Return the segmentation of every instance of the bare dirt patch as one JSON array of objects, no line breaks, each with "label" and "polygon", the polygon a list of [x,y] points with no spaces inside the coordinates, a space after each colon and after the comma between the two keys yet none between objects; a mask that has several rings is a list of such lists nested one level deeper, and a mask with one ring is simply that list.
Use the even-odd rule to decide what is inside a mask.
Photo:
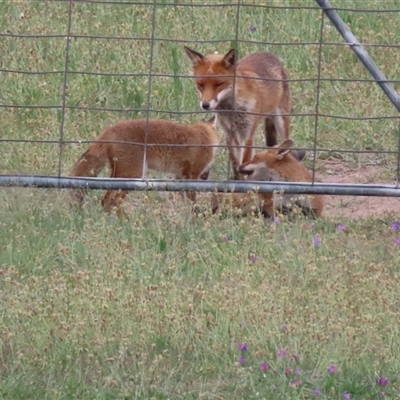
[{"label": "bare dirt patch", "polygon": [[[393,217],[400,218],[400,197],[390,197],[362,196],[343,196],[325,195],[325,207],[321,218],[335,218],[356,219]],[[317,160],[317,166],[316,181],[325,183],[384,184],[393,185],[394,183],[395,172],[391,171],[381,165],[365,164],[358,166],[351,165],[339,159]],[[178,193],[158,192],[148,192],[145,196],[133,194],[129,195],[124,207],[128,214],[145,203],[152,213],[160,213],[173,217],[178,212],[185,212],[190,216],[191,203],[187,201]],[[211,193],[197,193],[197,203],[205,209],[211,204]]]},{"label": "bare dirt patch", "polygon": [[[324,216],[329,217],[344,217],[354,219],[373,217],[384,217],[388,215],[400,215],[400,198],[390,197],[362,196],[339,196],[327,195]],[[364,184],[368,183],[377,184],[385,184],[394,185],[394,180],[387,179],[383,178],[383,167],[376,165],[364,165],[357,168],[351,168],[340,160],[320,160],[318,163],[318,170],[316,174],[316,179],[321,182],[330,183],[346,183]]]}]

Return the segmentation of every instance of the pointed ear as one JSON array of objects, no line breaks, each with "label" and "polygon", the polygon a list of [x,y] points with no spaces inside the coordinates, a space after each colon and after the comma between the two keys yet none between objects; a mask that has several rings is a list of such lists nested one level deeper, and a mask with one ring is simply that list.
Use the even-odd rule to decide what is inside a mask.
[{"label": "pointed ear", "polygon": [[285,156],[291,152],[291,147],[292,149],[293,144],[292,140],[288,139],[276,148],[278,149],[277,155],[277,159],[280,160],[284,158]]},{"label": "pointed ear", "polygon": [[193,67],[197,66],[204,58],[204,56],[200,53],[193,50],[185,46],[184,47],[185,52],[191,61]]},{"label": "pointed ear", "polygon": [[205,121],[205,122],[214,126],[215,128],[216,122],[216,116],[214,115],[209,119]]},{"label": "pointed ear", "polygon": [[235,66],[238,59],[238,53],[236,49],[231,49],[224,57],[222,61],[227,68]]},{"label": "pointed ear", "polygon": [[292,148],[293,146],[293,141],[290,139],[288,139],[283,142],[283,143],[276,147],[283,148]]}]

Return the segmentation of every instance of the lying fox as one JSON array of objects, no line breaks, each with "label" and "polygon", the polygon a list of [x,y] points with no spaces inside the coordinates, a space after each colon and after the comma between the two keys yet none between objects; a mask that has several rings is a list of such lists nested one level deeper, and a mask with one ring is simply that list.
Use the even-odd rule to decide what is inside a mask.
[{"label": "lying fox", "polygon": [[[207,179],[219,140],[214,128],[214,120],[190,125],[164,120],[150,120],[141,119],[121,121],[105,129],[101,135],[90,145],[88,150],[80,157],[70,176],[81,177],[95,177],[108,164],[111,178],[141,178],[143,174],[143,162],[145,156],[145,168],[172,174],[179,179]],[[122,191],[108,190],[102,200],[102,205],[106,211],[110,211],[114,206],[117,210],[119,217],[122,213],[120,206],[128,191]],[[73,198],[81,204],[84,198],[85,190],[79,189],[73,189]],[[187,196],[195,203],[196,197],[195,193],[191,192]]]},{"label": "lying fox", "polygon": [[254,135],[260,120],[265,120],[265,130],[266,144],[269,148],[278,144],[277,133],[282,141],[289,138],[291,102],[287,74],[282,64],[276,56],[267,52],[256,52],[248,55],[237,61],[238,56],[236,50],[232,49],[225,55],[211,54],[205,56],[185,46],[185,52],[191,61],[197,89],[200,95],[200,105],[203,109],[215,112],[217,123],[226,134],[228,148],[233,167],[235,178],[239,177],[238,169],[241,164],[249,162],[253,156]]},{"label": "lying fox", "polygon": [[[293,144],[290,139],[280,145],[257,153],[249,163],[242,164],[238,169],[240,173],[248,175],[248,180],[257,181],[277,181],[300,182],[312,182],[312,174],[298,159],[291,154],[291,148]],[[232,193],[231,197],[227,199],[227,194],[219,194],[213,197],[213,202],[212,206],[214,212],[218,209],[220,204],[226,200],[230,201],[232,207],[240,209],[243,215],[247,214],[255,208],[260,210],[266,216],[273,217],[280,212],[286,213],[291,211],[296,207],[300,208],[305,215],[320,216],[323,210],[324,202],[322,195],[305,195],[262,193],[257,194],[255,202],[254,194],[248,193]]]}]

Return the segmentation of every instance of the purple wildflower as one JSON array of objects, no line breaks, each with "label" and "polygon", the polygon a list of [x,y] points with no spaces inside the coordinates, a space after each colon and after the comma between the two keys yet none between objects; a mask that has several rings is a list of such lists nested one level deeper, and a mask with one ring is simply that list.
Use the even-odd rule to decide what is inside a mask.
[{"label": "purple wildflower", "polygon": [[291,369],[287,367],[286,369],[285,367],[285,374],[288,375],[292,373],[292,370]]},{"label": "purple wildflower", "polygon": [[282,357],[286,357],[287,355],[287,353],[286,349],[280,349],[278,352],[278,356]]},{"label": "purple wildflower", "polygon": [[292,356],[293,358],[296,362],[300,360],[300,357],[298,355],[294,355]]},{"label": "purple wildflower", "polygon": [[328,370],[327,368],[328,373],[335,373],[337,371],[337,367],[333,364],[331,364],[328,368]]},{"label": "purple wildflower", "polygon": [[389,380],[385,377],[382,376],[380,377],[376,380],[376,384],[380,386],[386,386],[389,382]]},{"label": "purple wildflower", "polygon": [[400,237],[399,237],[395,239],[395,243],[396,245],[400,245]]},{"label": "purple wildflower", "polygon": [[347,228],[346,225],[342,224],[338,224],[337,227],[338,230],[341,231],[346,231]]},{"label": "purple wildflower", "polygon": [[223,239],[224,242],[228,242],[232,241],[231,237],[229,236],[224,236]]},{"label": "purple wildflower", "polygon": [[270,369],[270,367],[266,362],[262,362],[261,364],[260,362],[260,368],[262,371],[266,371]]},{"label": "purple wildflower", "polygon": [[313,394],[315,396],[317,396],[321,394],[321,392],[320,387],[319,389],[318,387],[314,389]]},{"label": "purple wildflower", "polygon": [[279,217],[274,217],[274,222],[275,224],[279,224],[280,222],[280,221]]},{"label": "purple wildflower", "polygon": [[350,393],[349,392],[345,392],[343,395],[343,397],[345,400],[349,400],[351,397]]},{"label": "purple wildflower", "polygon": [[256,31],[256,27],[252,25],[251,24],[248,28],[248,31],[251,33]]},{"label": "purple wildflower", "polygon": [[297,387],[301,385],[301,381],[298,379],[296,380],[292,383],[295,387]]},{"label": "purple wildflower", "polygon": [[281,329],[282,329],[283,332],[286,332],[288,329],[286,325],[283,325]]},{"label": "purple wildflower", "polygon": [[244,352],[242,351],[247,351],[247,343],[239,343],[238,346],[239,351]]},{"label": "purple wildflower", "polygon": [[316,248],[317,247],[321,244],[321,239],[320,235],[316,234],[314,235],[313,236],[313,244]]},{"label": "purple wildflower", "polygon": [[257,256],[253,255],[252,254],[249,258],[250,261],[254,263],[255,262],[257,261]]},{"label": "purple wildflower", "polygon": [[295,374],[298,375],[299,375],[301,371],[300,372],[300,368],[296,367],[294,371]]},{"label": "purple wildflower", "polygon": [[392,225],[391,227],[393,231],[394,230],[395,231],[400,230],[400,221],[395,221]]},{"label": "purple wildflower", "polygon": [[245,363],[246,361],[246,357],[245,356],[241,356],[239,359],[239,364],[241,364],[241,365]]}]

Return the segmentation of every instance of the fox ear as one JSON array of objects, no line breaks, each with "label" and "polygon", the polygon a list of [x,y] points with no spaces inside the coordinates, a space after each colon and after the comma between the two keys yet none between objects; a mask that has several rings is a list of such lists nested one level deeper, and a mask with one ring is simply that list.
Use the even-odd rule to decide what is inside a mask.
[{"label": "fox ear", "polygon": [[205,122],[214,126],[215,128],[216,122],[216,117],[217,116],[213,115],[214,116],[209,119],[205,121]]},{"label": "fox ear", "polygon": [[204,58],[204,56],[200,53],[193,50],[185,46],[184,47],[185,52],[191,61],[193,66],[197,66]]},{"label": "fox ear", "polygon": [[236,63],[238,58],[238,53],[236,49],[231,49],[224,57],[222,61],[225,65],[226,67],[230,67],[235,66]]},{"label": "fox ear", "polygon": [[284,158],[285,156],[291,152],[291,147],[292,149],[293,144],[292,140],[288,139],[276,148],[278,149],[277,155],[277,159],[280,160]]},{"label": "fox ear", "polygon": [[277,146],[279,148],[292,148],[293,146],[293,141],[290,139],[286,139],[284,142]]}]

